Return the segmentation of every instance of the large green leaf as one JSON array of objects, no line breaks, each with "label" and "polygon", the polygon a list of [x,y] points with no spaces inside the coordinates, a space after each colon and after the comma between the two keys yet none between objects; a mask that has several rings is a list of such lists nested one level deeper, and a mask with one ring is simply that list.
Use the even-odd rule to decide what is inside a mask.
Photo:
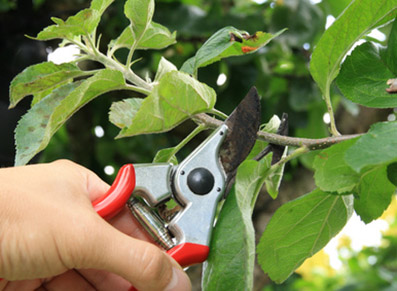
[{"label": "large green leaf", "polygon": [[274,282],[280,283],[287,279],[292,273],[297,268],[308,258],[324,247],[329,241],[334,236],[341,230],[351,216],[353,208],[352,203],[353,199],[352,195],[344,196],[328,194],[317,189],[312,192],[285,204],[278,209],[271,219],[264,232],[257,247],[258,257],[258,261],[264,270]]},{"label": "large green leaf", "polygon": [[127,0],[124,7],[124,12],[127,17],[131,22],[132,29],[135,37],[135,39],[140,39],[150,25],[153,16],[154,10],[154,0]]},{"label": "large green leaf", "polygon": [[255,254],[255,242],[254,231],[251,217],[255,200],[263,184],[268,169],[270,165],[264,160],[259,162],[248,160],[242,163],[239,168],[237,173],[235,185],[225,202],[223,206],[213,233],[210,248],[210,254],[204,266],[202,282],[202,286],[203,290],[252,290],[253,286],[253,273]]},{"label": "large green leaf", "polygon": [[[345,97],[356,103],[370,107],[384,108],[397,107],[397,96],[386,92],[387,84],[387,80],[393,78],[397,75],[397,69],[394,73],[386,60],[381,58],[379,54],[379,50],[374,44],[367,42],[356,48],[349,57],[347,57],[343,64],[339,75],[336,80],[338,86]],[[396,50],[396,46],[389,46],[387,50]]]},{"label": "large green leaf", "polygon": [[12,81],[10,85],[10,107],[13,107],[26,96],[36,94],[52,88],[69,80],[76,77],[87,75],[88,73],[80,70],[76,65],[68,63],[57,65],[51,62],[44,62],[30,66],[16,76]]},{"label": "large green leaf", "polygon": [[397,17],[394,21],[392,28],[389,35],[388,43],[387,47],[380,50],[381,57],[387,65],[390,70],[394,73],[394,78],[397,74],[397,21]]},{"label": "large green leaf", "polygon": [[161,78],[167,73],[171,71],[177,71],[177,70],[176,66],[163,57],[161,57],[154,80],[156,82],[160,81]]},{"label": "large green leaf", "polygon": [[315,171],[315,178],[316,184],[321,190],[329,192],[345,193],[353,190],[358,182],[359,176],[350,166],[346,164],[344,157],[346,152],[357,140],[350,140],[335,145],[320,152],[316,157],[313,164]]},{"label": "large green leaf", "polygon": [[[265,181],[266,189],[269,195],[274,199],[276,199],[278,195],[279,191],[279,189],[284,172],[285,163],[281,163],[283,164],[274,164],[269,171],[267,177]],[[288,147],[285,147],[282,157],[283,158],[287,155],[288,149]],[[269,160],[270,163],[272,155],[269,155],[269,157],[265,157]]]},{"label": "large green leaf", "polygon": [[171,129],[188,118],[198,113],[209,111],[213,108],[216,99],[216,95],[213,89],[191,77],[190,75],[176,71],[171,71],[163,75],[159,82],[154,88],[150,95],[143,101],[137,113],[135,114],[130,126],[123,128],[117,137],[122,137],[148,133],[164,132]]},{"label": "large green leaf", "polygon": [[328,94],[331,83],[335,79],[339,72],[340,65],[343,58],[354,43],[364,36],[368,31],[372,29],[378,24],[388,18],[392,17],[391,12],[397,8],[397,4],[396,0],[380,0],[376,1],[370,0],[354,0],[349,6],[338,18],[329,29],[325,32],[316,46],[313,52],[310,64],[310,71],[314,79],[324,94]]},{"label": "large green leaf", "polygon": [[97,10],[101,15],[111,3],[115,1],[113,0],[93,0],[91,3],[90,8],[93,9]]},{"label": "large green leaf", "polygon": [[[58,103],[51,103],[52,105],[48,112],[52,112],[49,117],[47,113],[41,113],[40,107],[38,107],[37,112],[45,117],[45,122],[41,122],[39,126],[45,129],[43,133],[40,129],[40,134],[33,135],[29,135],[25,138],[21,136],[19,144],[20,151],[20,155],[24,155],[25,150],[29,150],[29,155],[23,159],[17,157],[18,165],[25,163],[36,154],[47,146],[51,138],[54,134],[66,121],[70,117],[79,109],[94,98],[111,90],[124,89],[125,87],[125,82],[122,73],[118,71],[107,69],[105,69],[98,72],[93,76],[83,81],[76,87],[66,87],[67,85],[61,87],[55,90],[62,96],[62,100]],[[34,108],[40,104],[48,105],[42,101],[52,97],[49,95],[33,107]],[[63,88],[74,88],[74,90],[64,91],[57,91]],[[29,123],[25,123],[25,129],[21,130],[21,132],[25,133]],[[36,114],[30,116],[36,117]]]},{"label": "large green leaf", "polygon": [[178,161],[175,155],[176,151],[177,150],[173,147],[171,148],[167,148],[159,150],[156,154],[153,160],[153,163],[171,163],[175,165],[179,164],[178,163]]},{"label": "large green leaf", "polygon": [[358,173],[366,167],[390,163],[397,160],[397,122],[386,122],[382,123],[373,124],[367,134],[359,138],[356,143],[347,150],[345,156],[346,163]]},{"label": "large green leaf", "polygon": [[318,5],[322,6],[328,11],[335,17],[339,17],[337,16],[350,4],[351,0],[326,0],[328,1],[323,1]]},{"label": "large green leaf", "polygon": [[70,117],[83,106],[96,97],[112,90],[125,89],[125,81],[121,72],[119,71],[109,69],[105,69],[98,72],[93,76],[83,81],[81,85],[63,100],[55,110],[49,123],[51,135]]},{"label": "large green leaf", "polygon": [[[176,42],[176,32],[172,33],[165,27],[157,23],[151,22],[148,26],[138,43],[136,49],[162,49]],[[136,40],[135,33],[134,35],[133,27],[129,24],[124,30],[117,39],[113,40],[109,45],[114,51],[120,48],[131,48],[134,44]]]},{"label": "large green leaf", "polygon": [[65,21],[61,20],[63,19],[53,17],[52,19],[55,24],[47,27],[39,33],[35,39],[40,40],[49,40],[53,39],[62,38],[71,39],[76,36],[90,34],[95,30],[99,23],[101,16],[100,10],[88,8],[83,10],[79,12],[75,15],[70,17]]},{"label": "large green leaf", "polygon": [[160,24],[153,22],[151,22],[148,27],[138,44],[137,49],[162,49],[176,42],[176,32],[171,33],[168,29]]},{"label": "large green leaf", "polygon": [[358,197],[355,198],[354,203],[354,208],[357,213],[365,223],[368,223],[375,219],[379,218],[389,205],[396,191],[396,186],[390,182],[387,176],[387,166],[383,165],[372,168],[361,176],[358,186]]},{"label": "large green leaf", "polygon": [[203,67],[227,57],[243,55],[254,52],[265,45],[274,38],[281,34],[284,30],[278,32],[274,34],[258,31],[254,35],[250,36],[247,32],[239,30],[233,27],[225,27],[217,32],[209,38],[197,52],[196,55],[184,63],[181,69],[183,71],[191,74],[195,74],[198,68]]},{"label": "large green leaf", "polygon": [[142,105],[143,99],[139,98],[130,98],[120,101],[112,103],[109,114],[109,119],[112,123],[121,128],[130,126],[134,117]]},{"label": "large green leaf", "polygon": [[67,84],[56,89],[50,94],[44,98],[34,106],[23,116],[19,122],[15,132],[16,148],[16,152],[15,165],[24,165],[35,156],[38,152],[42,150],[45,146],[42,142],[45,137],[47,125],[55,109],[65,97],[71,93],[74,89],[80,85],[80,81],[79,82]]}]

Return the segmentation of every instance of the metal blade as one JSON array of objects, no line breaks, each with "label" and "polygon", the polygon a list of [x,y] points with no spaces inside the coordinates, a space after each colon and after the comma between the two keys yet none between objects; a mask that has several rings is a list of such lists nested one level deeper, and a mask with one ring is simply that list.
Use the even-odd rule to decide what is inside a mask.
[{"label": "metal blade", "polygon": [[[255,143],[261,120],[261,113],[259,96],[255,87],[252,87],[249,92],[226,120],[225,123],[229,129],[226,137],[220,149],[219,155],[223,166],[227,176],[227,183],[232,185],[238,166],[245,160]],[[225,193],[231,188],[227,186]]]}]

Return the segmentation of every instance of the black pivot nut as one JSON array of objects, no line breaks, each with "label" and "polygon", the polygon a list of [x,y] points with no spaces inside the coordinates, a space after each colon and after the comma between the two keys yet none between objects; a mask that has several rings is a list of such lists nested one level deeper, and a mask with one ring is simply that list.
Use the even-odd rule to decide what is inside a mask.
[{"label": "black pivot nut", "polygon": [[188,186],[192,192],[199,195],[203,195],[207,194],[213,189],[215,181],[214,182],[214,177],[210,171],[204,168],[196,168],[190,172],[187,178],[187,182]]}]

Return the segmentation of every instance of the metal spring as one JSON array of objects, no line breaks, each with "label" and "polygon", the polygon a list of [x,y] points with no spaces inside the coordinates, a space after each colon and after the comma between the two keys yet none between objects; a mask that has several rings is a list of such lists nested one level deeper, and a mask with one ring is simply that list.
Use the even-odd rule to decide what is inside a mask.
[{"label": "metal spring", "polygon": [[140,202],[138,199],[135,198],[128,201],[127,205],[131,211],[134,216],[140,223],[148,233],[154,240],[157,243],[167,251],[175,246],[172,240],[172,238],[168,230],[164,225],[162,221],[152,212],[148,206]]}]

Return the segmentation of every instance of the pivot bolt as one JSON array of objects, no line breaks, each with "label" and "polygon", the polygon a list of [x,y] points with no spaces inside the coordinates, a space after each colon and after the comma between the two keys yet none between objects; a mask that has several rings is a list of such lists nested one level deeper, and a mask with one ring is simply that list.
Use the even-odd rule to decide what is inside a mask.
[{"label": "pivot bolt", "polygon": [[188,186],[193,193],[200,195],[205,195],[209,193],[213,188],[215,183],[214,177],[210,171],[205,168],[196,168],[190,172],[187,178],[187,182]]}]

